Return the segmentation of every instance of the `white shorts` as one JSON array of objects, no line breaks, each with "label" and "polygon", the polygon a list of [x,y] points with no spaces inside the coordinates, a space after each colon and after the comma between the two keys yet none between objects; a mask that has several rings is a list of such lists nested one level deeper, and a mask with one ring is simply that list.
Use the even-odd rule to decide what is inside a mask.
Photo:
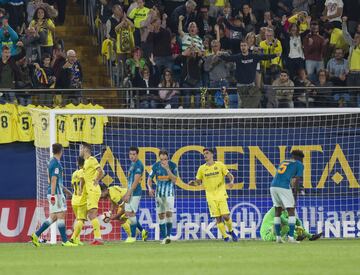
[{"label": "white shorts", "polygon": [[156,210],[158,214],[169,212],[174,212],[174,198],[173,196],[171,197],[156,197]]},{"label": "white shorts", "polygon": [[132,196],[129,201],[129,203],[125,203],[125,212],[132,212],[136,213],[138,210],[139,205],[141,197],[142,196]]},{"label": "white shorts", "polygon": [[59,194],[55,195],[55,203],[53,206],[50,201],[51,195],[47,195],[47,197],[49,204],[49,208],[50,214],[61,212],[63,212],[67,211],[66,199],[64,195],[62,194]]},{"label": "white shorts", "polygon": [[290,208],[294,208],[295,206],[295,202],[292,191],[291,189],[287,189],[276,187],[271,187],[270,190],[271,195],[273,203],[275,207],[282,207],[283,209]]}]

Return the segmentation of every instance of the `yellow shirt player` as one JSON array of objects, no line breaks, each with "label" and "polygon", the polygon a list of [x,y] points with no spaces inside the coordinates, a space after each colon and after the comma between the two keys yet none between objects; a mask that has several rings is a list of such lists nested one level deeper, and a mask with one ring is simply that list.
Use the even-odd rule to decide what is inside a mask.
[{"label": "yellow shirt player", "polygon": [[214,161],[214,150],[205,148],[203,151],[203,155],[206,163],[200,166],[196,175],[196,179],[189,182],[189,185],[201,185],[204,187],[211,217],[216,218],[217,225],[225,241],[228,242],[230,239],[226,232],[225,223],[231,236],[233,241],[237,241],[238,239],[232,227],[232,221],[230,217],[230,213],[227,202],[228,195],[227,195],[225,183],[225,175],[230,180],[229,187],[232,188],[234,183],[234,178],[233,176],[222,162]]},{"label": "yellow shirt player", "polygon": [[[85,159],[83,170],[84,170],[84,177],[86,193],[87,204],[87,211],[88,219],[90,220],[93,227],[94,235],[94,240],[90,245],[103,245],[100,228],[100,224],[97,218],[98,214],[98,205],[101,195],[101,191],[99,181],[103,176],[104,173],[98,162],[96,158],[91,155],[91,145],[85,142],[80,145],[80,156]],[[74,235],[74,239],[78,238]]]},{"label": "yellow shirt player", "polygon": [[5,104],[0,104],[0,144],[5,143],[10,143],[16,141],[18,137],[17,136],[17,110],[14,104],[11,104],[7,103]]},{"label": "yellow shirt player", "polygon": [[104,214],[104,222],[107,223],[111,221],[109,220],[115,220],[120,221],[120,224],[124,229],[127,234],[128,238],[130,235],[131,237],[130,222],[125,215],[124,203],[122,199],[125,194],[127,193],[128,189],[116,185],[108,187],[104,186],[106,187],[102,190],[101,198],[105,198],[104,199],[108,198],[110,200],[111,206],[109,211],[105,213]]},{"label": "yellow shirt player", "polygon": [[72,187],[74,191],[73,193],[71,202],[74,214],[76,219],[76,223],[74,227],[74,231],[70,241],[79,245],[84,245],[80,240],[80,233],[83,226],[87,218],[87,202],[84,175],[84,170],[83,170],[85,159],[79,156],[78,161],[78,169],[73,172],[71,181]]}]

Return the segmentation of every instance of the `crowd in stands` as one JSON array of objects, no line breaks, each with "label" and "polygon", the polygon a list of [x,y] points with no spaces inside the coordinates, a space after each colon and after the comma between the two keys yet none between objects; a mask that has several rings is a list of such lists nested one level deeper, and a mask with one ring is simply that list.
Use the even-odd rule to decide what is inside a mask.
[{"label": "crowd in stands", "polygon": [[[32,99],[30,93],[23,92],[18,93],[13,89],[55,88],[64,89],[81,88],[82,84],[82,71],[81,66],[76,57],[76,52],[70,49],[65,52],[64,43],[56,34],[56,26],[63,25],[65,20],[65,16],[66,0],[0,0],[0,52],[1,56],[0,69],[0,89],[4,89],[7,92],[0,92],[0,103],[17,101],[18,103],[23,105],[30,104]],[[50,96],[42,95],[44,100]]]},{"label": "crowd in stands", "polygon": [[[356,0],[204,0],[197,1],[159,0],[97,0],[97,11],[105,36],[105,46],[113,49],[116,56],[116,62],[123,64],[134,87],[146,88],[139,91],[140,106],[144,108],[156,108],[198,107],[204,103],[208,106],[226,107],[267,107],[271,108],[311,106],[315,107],[358,106],[358,94],[335,88],[341,86],[360,86],[360,28],[359,19],[360,1]],[[333,87],[330,91],[317,87]],[[201,87],[218,88],[213,91]],[[179,92],[178,87],[189,88]],[[145,90],[158,87],[158,90]]]}]

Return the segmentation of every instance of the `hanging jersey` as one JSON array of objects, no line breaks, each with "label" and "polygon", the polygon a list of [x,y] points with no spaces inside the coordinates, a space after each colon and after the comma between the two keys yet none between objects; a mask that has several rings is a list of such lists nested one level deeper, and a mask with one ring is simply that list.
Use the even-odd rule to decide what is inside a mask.
[{"label": "hanging jersey", "polygon": [[50,146],[50,141],[49,120],[49,115],[47,112],[43,112],[42,110],[46,110],[50,108],[46,107],[37,106],[36,109],[31,111],[32,115],[32,119],[34,132],[34,143],[36,147],[41,148],[49,148]]},{"label": "hanging jersey", "polygon": [[[85,115],[84,118],[83,136],[82,140],[90,144],[101,144],[103,143],[104,131],[104,127],[108,120],[107,116],[101,115]],[[84,106],[88,109],[105,109],[101,106],[96,104],[96,105],[89,104]]]},{"label": "hanging jersey", "polygon": [[29,105],[25,106],[19,105],[17,107],[18,116],[17,131],[18,137],[18,141],[24,142],[28,142],[34,140],[34,135],[32,118],[31,113],[31,108],[35,108],[35,105]]},{"label": "hanging jersey", "polygon": [[15,141],[18,139],[17,134],[17,110],[14,104],[5,103],[7,104],[0,104],[0,144],[3,143],[10,143]]},{"label": "hanging jersey", "polygon": [[[66,130],[66,137],[68,141],[76,142],[80,142],[82,141],[85,118],[85,116],[83,115],[74,114],[72,115],[68,115],[66,118],[65,128]],[[67,109],[84,109],[86,108],[84,104],[80,104],[76,106],[72,104],[69,104],[64,107]]]}]

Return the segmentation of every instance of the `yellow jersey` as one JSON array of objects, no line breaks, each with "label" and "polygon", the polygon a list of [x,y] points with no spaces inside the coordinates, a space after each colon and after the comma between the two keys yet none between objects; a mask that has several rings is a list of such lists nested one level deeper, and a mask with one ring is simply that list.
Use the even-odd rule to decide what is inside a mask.
[{"label": "yellow jersey", "polygon": [[50,140],[49,121],[49,115],[47,112],[43,112],[42,109],[46,110],[50,108],[46,107],[37,106],[36,109],[38,110],[31,110],[34,133],[34,143],[36,147],[41,148],[49,148],[50,146]]},{"label": "yellow jersey", "polygon": [[[93,183],[96,178],[98,173],[97,170],[99,167],[100,169],[100,165],[96,158],[92,156],[89,156],[85,161],[83,171],[84,169],[84,178],[87,191],[95,189],[94,188],[94,187]],[[95,191],[99,191],[101,187],[97,186],[100,188],[95,188],[97,189],[99,189]]]},{"label": "yellow jersey", "polygon": [[14,104],[11,104],[7,103],[5,104],[0,104],[0,144],[6,143],[10,143],[15,141],[18,139],[17,132],[17,110]]},{"label": "yellow jersey", "polygon": [[207,200],[215,200],[220,201],[228,198],[225,185],[225,176],[230,172],[223,163],[216,160],[213,165],[210,166],[205,163],[199,167],[196,177],[197,180],[201,180],[205,190]]},{"label": "yellow jersey", "polygon": [[[72,175],[72,179],[71,181],[72,187],[74,191],[71,202],[73,206],[74,205],[77,206],[86,204],[86,195],[85,197],[86,192],[84,192],[84,188],[80,194],[80,187],[81,189],[80,183],[81,185],[81,179],[84,179],[84,171],[83,169],[79,169],[75,171],[74,171]],[[85,188],[85,185],[82,187]]]},{"label": "yellow jersey", "polygon": [[355,46],[351,53],[351,56],[349,58],[350,61],[349,68],[351,71],[360,71],[360,48],[358,45],[356,48]]},{"label": "yellow jersey", "polygon": [[346,54],[349,50],[349,47],[343,36],[343,34],[342,30],[338,29],[339,28],[334,28],[331,34],[330,39],[330,44],[334,46],[336,47],[334,48],[339,48],[343,49]]},{"label": "yellow jersey", "polygon": [[[65,128],[66,130],[66,138],[68,141],[77,142],[81,142],[82,140],[84,125],[85,120],[85,116],[83,115],[79,115],[75,114],[73,115],[68,115],[66,118]],[[86,108],[84,104],[80,104],[76,106],[72,104],[69,104],[64,107],[67,109],[84,109]]]},{"label": "yellow jersey", "polygon": [[109,192],[110,200],[115,204],[119,204],[119,203],[124,195],[127,193],[128,190],[129,189],[118,186],[112,186],[108,188]]},{"label": "yellow jersey", "polygon": [[24,142],[28,142],[34,140],[34,135],[32,119],[30,108],[35,108],[35,105],[29,105],[25,106],[19,105],[17,107],[18,118],[17,129],[18,141]]},{"label": "yellow jersey", "polygon": [[[82,141],[86,142],[90,144],[103,144],[104,128],[105,124],[109,122],[107,116],[101,115],[103,116],[97,115],[86,115],[85,118],[83,128],[83,136]],[[101,106],[96,104],[97,105],[88,104],[85,108],[92,109],[105,109]]]},{"label": "yellow jersey", "polygon": [[129,17],[131,19],[134,21],[134,27],[140,29],[141,27],[141,22],[145,20],[146,20],[147,17],[150,10],[149,8],[145,7],[141,8],[135,8],[130,12]]},{"label": "yellow jersey", "polygon": [[[41,46],[52,46],[54,45],[53,40],[53,36],[52,31],[48,30],[47,31],[47,43]],[[55,28],[55,26],[52,20],[51,19],[47,19],[47,25],[53,28]],[[35,27],[36,21],[34,20],[33,19],[30,23],[30,27]],[[40,30],[44,29],[41,26]]]},{"label": "yellow jersey", "polygon": [[[266,42],[266,40],[260,42],[259,46],[262,50],[263,48],[263,52],[265,55],[272,54],[282,53],[282,47],[281,42],[277,39],[273,40],[275,41],[271,45]],[[262,67],[268,69],[272,65],[278,65],[282,67],[282,63],[280,57],[275,57],[274,59],[261,61],[261,65],[264,66]]]},{"label": "yellow jersey", "polygon": [[[63,147],[67,147],[69,146],[69,142],[66,135],[66,129],[65,125],[66,125],[67,116],[65,115],[57,115],[56,118],[56,130],[57,128],[56,135],[56,139],[58,143],[62,144]],[[59,107],[55,107],[54,109],[60,109]]]}]

